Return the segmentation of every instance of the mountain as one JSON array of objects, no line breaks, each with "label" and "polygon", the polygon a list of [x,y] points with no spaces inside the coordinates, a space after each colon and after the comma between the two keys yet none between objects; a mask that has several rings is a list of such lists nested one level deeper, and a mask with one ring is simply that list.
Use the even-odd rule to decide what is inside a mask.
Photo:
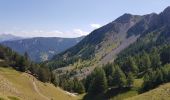
[{"label": "mountain", "polygon": [[[92,32],[76,45],[73,47],[59,54],[54,56],[53,59],[46,63],[52,68],[57,69],[56,72],[61,72],[60,69],[64,72],[68,72],[75,73],[70,75],[78,77],[83,77],[89,74],[95,67],[104,65],[108,63],[109,62],[114,62],[118,55],[123,55],[123,53],[124,49],[130,49],[128,53],[127,50],[125,54],[129,55],[129,52],[134,53],[130,48],[137,48],[134,45],[138,46],[138,49],[134,49],[139,52],[141,52],[145,48],[140,46],[145,46],[149,47],[149,46],[169,44],[170,42],[170,34],[169,36],[170,29],[169,31],[170,23],[169,19],[170,17],[170,7],[167,7],[163,12],[159,14],[153,13],[145,15],[140,16],[140,15],[125,14],[121,16],[112,22],[98,29],[97,29]],[[139,41],[143,41],[139,43],[138,44]]]},{"label": "mountain", "polygon": [[[57,100],[59,94],[55,87],[50,87],[49,84],[41,83],[32,76],[35,76],[43,82],[51,82],[65,90],[72,92],[82,93],[86,92],[83,98],[80,99],[87,100],[105,100],[114,99],[118,100],[129,99],[129,100],[144,99],[169,99],[169,94],[170,86],[169,88],[170,76],[170,11],[170,7],[167,7],[164,11],[159,14],[153,13],[145,15],[139,15],[125,14],[121,16],[112,22],[100,28],[93,31],[74,46],[56,55],[50,60],[40,64],[34,64],[30,62],[27,56],[20,56],[9,48],[1,47],[0,45],[0,64],[9,68],[13,68],[21,72],[17,74],[9,71],[4,71],[7,69],[0,68],[0,78],[5,81],[0,81],[0,85],[2,82],[2,90],[0,86],[0,97],[5,98],[11,98],[16,99],[21,98],[25,98],[31,95],[31,99],[52,99],[56,96]],[[54,41],[50,42],[46,41],[47,45],[52,45],[49,43],[55,43]],[[38,44],[36,48],[41,48],[42,45]],[[63,99],[68,99],[64,92],[64,94],[60,94],[66,97]],[[32,40],[35,45],[38,40],[34,41]],[[57,94],[52,95],[54,90]],[[30,74],[22,73],[25,71]],[[21,45],[22,44],[23,40],[20,40]]]},{"label": "mountain", "polygon": [[9,34],[0,34],[0,42],[9,41],[18,40],[23,38],[21,37],[16,36]]},{"label": "mountain", "polygon": [[[92,32],[87,36],[79,43],[75,46],[58,55],[56,55],[53,59],[54,61],[61,60],[69,62],[73,62],[70,60],[76,60],[81,59],[83,60],[97,58],[96,60],[102,60],[101,63],[107,62],[110,60],[109,57],[109,56],[116,54],[129,45],[135,41],[137,37],[134,36],[129,38],[126,38],[127,34],[127,31],[135,24],[139,21],[140,21],[142,17],[137,15],[125,14],[123,15],[114,21]],[[122,48],[120,45],[120,44],[124,45]],[[115,49],[121,49],[119,50],[113,50]],[[67,61],[68,59],[69,61]]]},{"label": "mountain", "polygon": [[74,69],[74,71],[71,70],[74,73],[78,73],[72,75],[81,78],[87,75],[97,66],[103,66],[101,65],[106,64],[109,62],[113,62],[116,57],[116,55],[131,44],[135,42],[139,36],[140,35],[133,35],[129,37],[128,36],[128,30],[145,18],[143,16],[127,14],[124,14],[118,18],[114,21],[100,28],[95,30],[92,32],[76,45],[73,47],[53,57],[52,61],[47,62],[48,66],[53,67],[51,68],[59,70],[63,70],[66,72],[67,68],[70,70],[70,69]]},{"label": "mountain", "polygon": [[170,82],[170,23],[170,7],[167,7],[164,11],[158,14],[154,13],[149,14],[140,16],[139,15],[125,14],[121,16],[112,22],[92,32],[76,45],[69,49],[53,57],[53,59],[45,63],[52,69],[56,76],[59,82],[59,86],[69,91],[69,86],[70,80],[77,79],[82,80],[85,89],[87,93],[83,99],[86,100],[107,100],[111,99],[122,100],[126,98],[138,95],[135,99],[141,98],[148,99],[147,95],[153,95],[152,98],[157,97],[161,99],[165,99],[170,98],[166,91],[168,91],[169,87],[161,93],[156,91],[160,91],[159,89],[154,92],[147,92],[163,84]]},{"label": "mountain", "polygon": [[154,47],[159,47],[163,46],[168,45],[170,44],[170,23],[169,19],[170,15],[170,7],[167,7],[162,13],[158,14],[150,14],[145,16],[146,18],[147,19],[143,20],[139,23],[131,28],[128,32],[129,35],[139,35],[140,33],[140,38],[134,43],[127,48],[122,52],[118,55],[121,56],[128,56],[133,55],[144,50],[148,51],[150,49]]},{"label": "mountain", "polygon": [[15,51],[21,54],[25,54],[23,53],[27,52],[31,60],[36,62],[45,61],[51,59],[54,54],[57,54],[73,46],[79,42],[79,41],[83,39],[83,37],[75,38],[65,38],[49,37],[45,38],[41,37],[35,37],[37,38],[32,38],[17,40],[11,41],[7,41],[0,43],[11,48]]}]

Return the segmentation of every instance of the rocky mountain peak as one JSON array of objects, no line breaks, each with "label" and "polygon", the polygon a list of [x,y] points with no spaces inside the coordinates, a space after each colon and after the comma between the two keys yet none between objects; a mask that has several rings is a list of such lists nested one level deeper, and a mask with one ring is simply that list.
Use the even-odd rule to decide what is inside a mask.
[{"label": "rocky mountain peak", "polygon": [[161,16],[164,23],[168,23],[169,25],[170,21],[170,6],[166,8],[160,15]]},{"label": "rocky mountain peak", "polygon": [[133,15],[126,13],[124,14],[115,20],[115,22],[121,23],[125,23],[129,22],[129,21],[133,16]]},{"label": "rocky mountain peak", "polygon": [[170,13],[170,6],[169,6],[166,8],[165,9],[163,12],[164,13]]}]

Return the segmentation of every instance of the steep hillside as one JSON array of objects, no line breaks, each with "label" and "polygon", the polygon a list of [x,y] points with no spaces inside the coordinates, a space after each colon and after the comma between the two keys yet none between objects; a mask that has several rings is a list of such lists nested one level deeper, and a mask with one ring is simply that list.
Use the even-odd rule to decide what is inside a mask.
[{"label": "steep hillside", "polygon": [[45,38],[39,37],[35,38],[25,39],[13,41],[7,41],[0,43],[11,48],[15,51],[21,54],[24,54],[26,51],[30,57],[30,59],[37,62],[44,61],[51,59],[54,54],[57,54],[73,46],[79,42],[79,41],[83,39],[83,37],[75,38],[52,38],[54,37],[50,38]]},{"label": "steep hillside", "polygon": [[[158,45],[162,45],[169,44],[170,36],[169,34],[170,30],[169,16],[170,14],[170,7],[167,7],[162,13],[158,14],[153,13],[141,16],[128,14],[125,14],[118,18],[114,21],[96,30],[95,30],[83,39],[83,40],[73,47],[55,56],[51,61],[47,62],[48,65],[54,69],[57,69],[56,72],[66,72],[71,70],[71,74],[72,76],[81,77],[88,75],[96,66],[102,66],[103,64],[107,64],[108,62],[112,62],[116,59],[118,54],[123,55],[123,50],[128,47],[129,50],[126,49],[124,54],[130,55],[129,53],[141,52],[142,50],[150,48],[151,50],[150,46],[153,47]],[[131,47],[137,51],[132,52]],[[61,67],[65,67],[66,68],[61,68]]]},{"label": "steep hillside", "polygon": [[[75,46],[58,55],[57,55],[52,59],[55,61],[60,60],[65,61],[69,63],[73,63],[79,59],[85,60],[97,57],[97,60],[100,60],[107,56],[107,54],[113,53],[111,52],[116,50],[114,50],[114,49],[119,47],[121,43],[122,44],[125,46],[118,48],[121,50],[117,50],[114,54],[119,52],[124,48],[135,41],[136,37],[125,38],[127,37],[127,31],[143,17],[135,15],[127,14],[125,14],[123,15],[114,21],[90,33],[90,35],[86,36],[82,41]],[[105,62],[107,62],[111,59],[109,59]]]},{"label": "steep hillside", "polygon": [[[140,38],[134,43],[127,48],[122,52],[120,53],[118,58],[126,58],[126,56],[134,55],[141,52],[145,50],[145,51],[149,51],[153,48],[155,47],[160,48],[158,47],[169,45],[170,43],[170,24],[168,20],[169,20],[170,14],[170,7],[168,7],[161,13],[159,15],[153,14],[149,17],[154,16],[153,19],[147,20],[146,23],[145,27],[141,25],[144,25],[140,23],[133,27],[127,32],[130,34],[141,34]],[[140,32],[136,32],[136,30],[139,30],[140,28]],[[145,28],[147,29],[144,29]]]},{"label": "steep hillside", "polygon": [[83,77],[87,74],[97,66],[100,66],[109,62],[113,62],[114,59],[116,54],[117,54],[132,43],[136,41],[136,39],[140,36],[134,36],[127,37],[127,32],[128,30],[142,19],[142,16],[127,14],[125,14],[123,15],[114,21],[96,30],[95,30],[87,36],[80,42],[75,46],[69,49],[64,52],[57,55],[52,60],[48,62],[48,66],[52,67],[54,69],[62,67],[67,67],[65,68],[61,68],[61,70],[67,70],[67,68],[72,69],[72,73],[77,73],[79,74],[75,74],[79,77]]},{"label": "steep hillside", "polygon": [[56,87],[49,83],[43,83],[39,81],[34,77],[33,76],[26,73],[24,73],[18,72],[12,69],[6,68],[0,68],[0,100],[74,100],[78,99],[77,96],[69,94],[61,89]]},{"label": "steep hillside", "polygon": [[170,83],[168,83],[163,85],[162,85],[157,88],[145,93],[139,95],[131,98],[125,99],[128,100],[169,100],[170,98]]}]

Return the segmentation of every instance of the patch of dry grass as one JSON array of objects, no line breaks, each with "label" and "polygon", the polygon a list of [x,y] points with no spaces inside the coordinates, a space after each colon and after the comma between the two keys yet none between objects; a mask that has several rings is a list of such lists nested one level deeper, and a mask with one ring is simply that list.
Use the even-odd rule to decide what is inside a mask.
[{"label": "patch of dry grass", "polygon": [[67,94],[61,89],[56,87],[49,83],[43,83],[37,80],[32,76],[28,74],[24,73],[21,73],[16,71],[12,69],[6,68],[0,68],[0,85],[0,97],[6,100],[11,100],[7,97],[15,97],[19,99],[20,100],[47,100],[44,98],[39,94],[37,92],[35,89],[33,82],[34,81],[36,85],[36,86],[41,94],[48,98],[48,100],[76,100],[77,98],[78,97],[71,96]]},{"label": "patch of dry grass", "polygon": [[134,97],[127,99],[128,100],[170,100],[170,83],[169,83],[162,85],[155,89],[151,90],[147,92]]}]

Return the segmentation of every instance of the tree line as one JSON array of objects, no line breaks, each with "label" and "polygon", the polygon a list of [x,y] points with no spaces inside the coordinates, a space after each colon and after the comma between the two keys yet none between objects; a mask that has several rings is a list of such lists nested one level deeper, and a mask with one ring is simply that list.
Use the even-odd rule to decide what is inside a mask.
[{"label": "tree line", "polygon": [[116,59],[114,63],[109,63],[105,65],[96,67],[93,72],[84,79],[82,80],[76,79],[70,79],[69,74],[69,73],[61,75],[55,76],[54,84],[61,87],[66,90],[71,92],[82,93],[86,92],[91,95],[96,95],[105,92],[111,88],[117,88],[121,90],[122,89],[129,88],[129,89],[133,87],[134,79],[140,78],[144,80],[143,87],[142,85],[141,89],[143,92],[151,89],[163,83],[168,82],[170,81],[170,65],[169,67],[170,59],[170,46],[164,46],[160,48],[152,48],[149,52],[147,51],[143,51],[135,55],[118,58]]},{"label": "tree line", "polygon": [[95,95],[106,92],[110,88],[117,88],[121,89],[128,88],[132,88],[133,86],[134,79],[139,78],[143,79],[144,81],[143,85],[142,85],[140,93],[154,88],[163,83],[170,82],[170,46],[165,46],[161,48],[153,48],[148,52],[145,51],[141,52],[140,53],[133,56],[129,56],[124,58],[118,59],[113,63],[106,64],[105,66],[101,67],[97,67],[85,80],[84,85],[85,89],[88,94]]},{"label": "tree line", "polygon": [[18,71],[25,72],[27,72],[33,75],[38,79],[41,81],[46,82],[47,82],[51,81],[53,77],[51,76],[53,76],[51,72],[48,67],[43,64],[37,64],[31,61],[29,58],[28,54],[25,52],[24,56],[20,55],[9,48],[7,47],[3,47],[5,46],[0,45],[0,67],[11,67]]}]

